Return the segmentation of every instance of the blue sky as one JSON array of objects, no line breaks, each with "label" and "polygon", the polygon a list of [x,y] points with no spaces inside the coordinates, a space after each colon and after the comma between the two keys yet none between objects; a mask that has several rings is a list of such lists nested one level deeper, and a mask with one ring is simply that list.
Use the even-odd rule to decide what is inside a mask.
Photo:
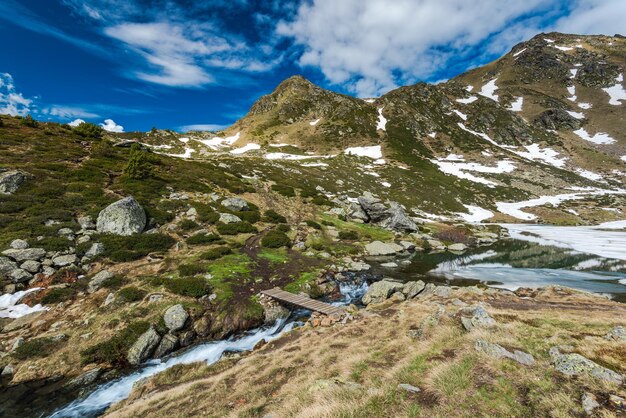
[{"label": "blue sky", "polygon": [[4,40],[0,63],[0,113],[31,114],[38,119],[68,122],[78,119],[104,124],[111,130],[149,130],[152,126],[183,131],[189,127],[213,130],[230,124],[244,115],[254,101],[291,75],[300,74],[325,88],[361,97],[375,97],[401,85],[421,81],[438,82],[499,57],[517,43],[545,30],[585,34],[618,34],[626,20],[626,3],[622,0],[301,0],[286,1],[224,0],[197,1],[189,0],[1,0],[0,5],[0,35]]}]

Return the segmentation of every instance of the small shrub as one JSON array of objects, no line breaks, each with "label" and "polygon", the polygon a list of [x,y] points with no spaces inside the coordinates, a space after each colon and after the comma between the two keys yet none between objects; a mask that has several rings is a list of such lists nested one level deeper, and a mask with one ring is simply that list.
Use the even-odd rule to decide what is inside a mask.
[{"label": "small shrub", "polygon": [[204,260],[215,260],[220,258],[231,253],[232,252],[230,248],[225,246],[222,246],[218,247],[212,248],[202,253],[199,257]]},{"label": "small shrub", "polygon": [[214,224],[218,222],[220,215],[210,206],[198,203],[194,205],[194,207],[198,214],[198,220],[203,223]]},{"label": "small shrub", "polygon": [[331,202],[324,196],[318,195],[311,200],[312,203],[319,206],[330,206],[331,204]]},{"label": "small shrub", "polygon": [[178,271],[181,276],[194,276],[200,274],[207,273],[207,266],[200,264],[182,264],[178,266]]},{"label": "small shrub", "polygon": [[271,186],[271,189],[277,193],[282,195],[286,197],[295,197],[295,192],[294,188],[289,186],[281,185],[276,184]]},{"label": "small shrub", "polygon": [[72,129],[75,133],[83,137],[87,138],[96,139],[101,139],[103,132],[103,128],[98,125],[89,122],[85,122],[80,124]]},{"label": "small shrub", "polygon": [[273,210],[268,210],[264,212],[264,214],[263,218],[265,222],[277,224],[286,223],[287,219]]},{"label": "small shrub", "polygon": [[229,224],[219,223],[217,225],[217,229],[220,234],[225,235],[234,235],[242,233],[256,233],[257,229],[254,226],[247,222],[238,222]]},{"label": "small shrub", "polygon": [[325,226],[335,226],[334,223],[326,220],[322,220],[321,224]]},{"label": "small shrub", "polygon": [[29,340],[24,343],[13,351],[12,356],[17,359],[22,360],[37,357],[43,357],[47,356],[59,346],[60,342],[48,337],[43,337]]},{"label": "small shrub", "polygon": [[308,226],[315,229],[320,230],[321,230],[321,225],[318,223],[312,220],[307,220],[305,221],[307,225]]},{"label": "small shrub", "polygon": [[190,219],[185,219],[179,223],[179,227],[184,231],[190,231],[198,228],[199,226],[197,223]]},{"label": "small shrub", "polygon": [[261,243],[263,247],[270,248],[278,248],[291,245],[291,241],[287,235],[283,232],[275,230],[270,231],[262,238]]},{"label": "small shrub", "polygon": [[353,231],[340,231],[338,235],[339,238],[343,240],[355,240],[359,239],[359,236],[357,232]]},{"label": "small shrub", "polygon": [[45,305],[46,304],[54,304],[68,300],[72,298],[76,294],[75,290],[69,287],[63,288],[53,288],[42,298],[41,303]]},{"label": "small shrub", "polygon": [[472,244],[475,238],[469,236],[466,230],[458,227],[450,227],[438,232],[434,236],[438,239],[445,242],[462,243],[468,245]]},{"label": "small shrub", "polygon": [[116,333],[112,337],[93,346],[81,351],[81,360],[82,364],[97,363],[107,363],[115,365],[127,365],[126,355],[129,349],[134,343],[150,326],[148,322],[143,321],[139,321],[129,325],[120,332]]},{"label": "small shrub", "polygon": [[276,230],[282,232],[286,233],[290,231],[291,229],[291,227],[289,225],[285,224],[279,224],[278,226],[277,224]]},{"label": "small shrub", "polygon": [[112,261],[121,262],[136,260],[143,257],[152,252],[160,252],[165,251],[171,247],[176,241],[170,235],[155,233],[157,234],[136,234],[128,236],[119,236],[111,234],[100,235],[97,239],[104,244],[105,249],[103,256],[110,258]]},{"label": "small shrub", "polygon": [[74,245],[73,241],[71,241],[64,237],[58,236],[53,237],[45,237],[41,240],[37,242],[37,246],[45,249],[48,251],[66,251],[69,247]]},{"label": "small shrub", "polygon": [[311,198],[316,196],[319,195],[318,191],[313,188],[304,188],[300,190],[300,196],[303,198]]},{"label": "small shrub", "polygon": [[30,114],[20,120],[20,124],[24,126],[35,128],[36,127],[39,125],[38,121],[36,121]]},{"label": "small shrub", "polygon": [[132,286],[127,287],[123,288],[116,293],[125,300],[129,302],[133,302],[141,300],[145,297],[146,293],[145,291],[136,287]]},{"label": "small shrub", "polygon": [[247,222],[251,224],[258,222],[261,218],[260,213],[257,211],[248,210],[248,211],[237,212],[236,215],[237,216],[243,221]]},{"label": "small shrub", "polygon": [[212,289],[207,280],[202,277],[185,277],[181,278],[168,280],[165,283],[166,289],[172,293],[180,295],[198,298],[210,293]]},{"label": "small shrub", "polygon": [[126,280],[121,276],[115,275],[103,281],[101,287],[109,289],[117,289],[123,286],[126,282]]},{"label": "small shrub", "polygon": [[217,235],[213,234],[200,233],[190,236],[186,241],[188,245],[202,245],[220,242],[221,238]]},{"label": "small shrub", "polygon": [[140,148],[138,144],[134,143],[131,147],[128,163],[124,171],[127,176],[132,179],[144,179],[149,177],[152,172],[152,168],[146,152]]}]

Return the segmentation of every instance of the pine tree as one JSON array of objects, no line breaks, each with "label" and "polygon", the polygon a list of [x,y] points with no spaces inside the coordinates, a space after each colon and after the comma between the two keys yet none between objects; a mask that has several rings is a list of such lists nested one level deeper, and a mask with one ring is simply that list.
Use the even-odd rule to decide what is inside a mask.
[{"label": "pine tree", "polygon": [[142,179],[146,178],[150,176],[152,171],[150,163],[145,151],[140,148],[138,144],[134,143],[131,148],[128,163],[124,171],[127,176],[133,179]]}]

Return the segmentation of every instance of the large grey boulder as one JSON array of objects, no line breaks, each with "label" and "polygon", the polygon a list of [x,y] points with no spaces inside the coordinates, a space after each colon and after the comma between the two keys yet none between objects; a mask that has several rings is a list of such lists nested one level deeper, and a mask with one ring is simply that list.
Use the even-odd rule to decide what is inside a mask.
[{"label": "large grey boulder", "polygon": [[388,299],[391,295],[397,291],[401,291],[403,287],[403,283],[394,282],[386,280],[382,280],[374,283],[369,286],[368,290],[361,300],[364,305],[368,305],[374,303],[380,303]]},{"label": "large grey boulder", "polygon": [[237,223],[242,221],[240,218],[235,215],[228,213],[220,213],[219,223],[220,222],[227,224],[232,223]]},{"label": "large grey boulder", "polygon": [[53,258],[52,260],[55,266],[59,267],[63,267],[77,264],[78,263],[78,259],[76,255],[74,254],[70,254],[66,255],[61,255]]},{"label": "large grey boulder", "polygon": [[389,201],[389,208],[388,210],[389,216],[380,223],[386,228],[396,231],[401,232],[413,232],[418,230],[416,223],[407,215],[404,209],[398,202]]},{"label": "large grey boulder", "polygon": [[177,304],[167,309],[164,315],[164,320],[165,324],[170,331],[174,332],[179,330],[183,328],[189,316],[181,304]]},{"label": "large grey boulder", "polygon": [[244,200],[240,198],[226,198],[228,199],[224,199],[221,203],[222,206],[229,210],[238,212],[239,211],[244,211],[248,209],[248,203]]},{"label": "large grey boulder", "polygon": [[366,245],[365,248],[369,255],[376,256],[392,255],[400,252],[405,251],[403,247],[397,244],[393,243],[384,243],[380,241],[375,241]]},{"label": "large grey boulder", "polygon": [[360,206],[367,215],[370,222],[380,222],[386,219],[391,216],[391,214],[387,207],[383,204],[381,200],[375,197],[369,192],[365,192],[363,195],[357,198]]},{"label": "large grey boulder", "polygon": [[14,283],[20,283],[28,281],[32,279],[33,275],[25,270],[21,269],[22,268],[18,268],[13,270],[8,274],[9,279]]},{"label": "large grey boulder", "polygon": [[548,351],[556,370],[566,375],[572,376],[579,375],[589,375],[600,379],[619,384],[623,384],[624,377],[615,371],[608,369],[577,353],[561,353],[559,347],[553,347]]},{"label": "large grey boulder", "polygon": [[25,180],[26,176],[23,172],[15,170],[11,170],[13,171],[0,172],[0,194],[11,194],[16,192]]},{"label": "large grey boulder", "polygon": [[475,344],[475,349],[480,352],[482,352],[491,357],[497,359],[508,358],[524,365],[530,365],[534,364],[534,359],[532,355],[518,350],[512,352],[497,344],[488,342],[482,339],[478,339]]},{"label": "large grey boulder", "polygon": [[42,248],[28,248],[24,249],[9,249],[2,252],[2,254],[18,262],[21,262],[29,260],[35,260],[40,261],[46,254],[46,250]]},{"label": "large grey boulder", "polygon": [[86,250],[85,256],[89,259],[93,258],[103,253],[105,249],[104,244],[97,242],[98,243],[93,243],[87,251]]},{"label": "large grey boulder", "polygon": [[13,270],[18,268],[18,264],[6,257],[4,257],[0,256],[0,277],[2,276],[6,276]]},{"label": "large grey boulder", "polygon": [[481,305],[476,307],[470,308],[463,311],[463,313],[469,312],[471,317],[461,316],[461,322],[463,326],[467,331],[471,331],[475,328],[490,328],[496,325],[496,322]]},{"label": "large grey boulder", "polygon": [[420,280],[416,281],[411,281],[404,284],[402,288],[402,292],[406,297],[407,299],[411,299],[415,297],[424,290],[425,286],[424,282]]},{"label": "large grey boulder", "polygon": [[359,220],[365,222],[369,221],[369,217],[367,214],[359,204],[355,203],[350,203],[350,204],[347,209],[347,215],[349,219],[354,220]]},{"label": "large grey boulder", "polygon": [[88,293],[93,293],[99,289],[103,285],[105,281],[115,276],[114,274],[106,270],[102,270],[96,274],[91,279],[88,284]]},{"label": "large grey boulder", "polygon": [[161,338],[159,334],[155,331],[153,327],[150,327],[147,331],[140,336],[130,348],[127,354],[127,360],[132,365],[138,365],[150,357],[159,343]]},{"label": "large grey boulder", "polygon": [[29,272],[30,273],[36,273],[40,270],[41,266],[41,263],[37,261],[33,260],[27,260],[20,265],[20,268]]},{"label": "large grey boulder", "polygon": [[621,341],[626,342],[626,327],[620,326],[616,326],[610,331],[606,334],[604,338],[608,340]]},{"label": "large grey boulder", "polygon": [[169,334],[164,335],[156,349],[153,356],[155,358],[161,358],[175,350],[178,346],[178,339],[175,335]]},{"label": "large grey boulder", "polygon": [[10,248],[15,249],[25,249],[29,248],[29,245],[27,241],[20,239],[14,239],[10,244]]},{"label": "large grey boulder", "polygon": [[144,210],[138,202],[131,196],[129,196],[111,204],[100,212],[97,219],[97,231],[103,233],[109,233],[126,236],[142,232],[146,225],[146,215]]}]

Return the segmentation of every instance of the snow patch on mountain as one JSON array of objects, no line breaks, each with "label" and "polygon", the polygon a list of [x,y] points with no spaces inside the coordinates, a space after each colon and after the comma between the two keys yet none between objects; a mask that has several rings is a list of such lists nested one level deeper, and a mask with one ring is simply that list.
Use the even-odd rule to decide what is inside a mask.
[{"label": "snow patch on mountain", "polygon": [[581,128],[572,132],[586,141],[588,141],[597,144],[611,144],[617,141],[605,133],[597,133],[592,136],[583,128]]},{"label": "snow patch on mountain", "polygon": [[215,150],[224,147],[232,146],[240,137],[241,132],[237,132],[235,135],[225,138],[215,137],[209,140],[198,140],[198,141],[211,148]]},{"label": "snow patch on mountain", "polygon": [[252,143],[249,143],[244,146],[230,151],[231,154],[238,155],[243,154],[249,151],[256,150],[260,149],[262,147],[260,145]]},{"label": "snow patch on mountain", "polygon": [[475,96],[469,96],[471,97],[457,99],[455,100],[459,103],[466,104],[474,103],[473,102],[479,99]]},{"label": "snow patch on mountain", "polygon": [[457,213],[465,222],[474,223],[478,223],[490,218],[494,216],[493,212],[478,206],[470,205],[462,205],[467,209],[469,213]]},{"label": "snow patch on mountain", "polygon": [[319,118],[313,121],[309,122],[309,125],[314,126],[315,126],[319,123],[321,119]]},{"label": "snow patch on mountain", "polygon": [[542,149],[538,144],[533,144],[525,146],[526,151],[515,151],[516,154],[524,158],[531,160],[539,160],[544,162],[555,167],[560,168],[564,166],[567,159],[566,157],[560,158],[556,158],[559,154],[558,152],[548,147]]},{"label": "snow patch on mountain", "polygon": [[523,101],[525,99],[521,96],[511,103],[509,110],[513,111],[518,112],[522,111]]},{"label": "snow patch on mountain", "polygon": [[606,92],[610,96],[609,104],[618,106],[622,104],[621,100],[626,100],[626,91],[622,85],[623,79],[623,74],[621,74],[616,77],[616,84],[612,86],[607,88],[601,89]]},{"label": "snow patch on mountain", "polygon": [[387,120],[383,115],[382,112],[384,108],[385,107],[382,107],[378,109],[378,118],[377,125],[376,129],[385,131],[386,130],[386,126]]},{"label": "snow patch on mountain", "polygon": [[497,78],[495,78],[490,81],[484,85],[482,86],[481,90],[478,94],[491,99],[497,102],[498,100],[498,95],[493,94],[495,93],[495,92],[498,88],[496,84]]},{"label": "snow patch on mountain", "polygon": [[351,147],[344,150],[344,154],[366,157],[376,160],[382,158],[382,153],[381,146],[379,145],[377,146]]}]

